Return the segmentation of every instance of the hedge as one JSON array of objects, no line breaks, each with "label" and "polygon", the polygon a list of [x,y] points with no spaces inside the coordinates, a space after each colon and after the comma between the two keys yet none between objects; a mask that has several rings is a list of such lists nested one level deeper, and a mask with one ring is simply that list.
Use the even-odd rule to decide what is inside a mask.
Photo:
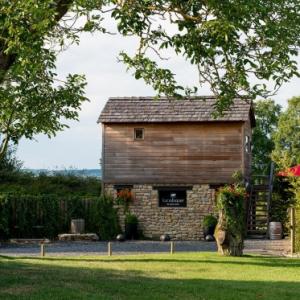
[{"label": "hedge", "polygon": [[51,239],[56,238],[59,233],[64,233],[69,232],[70,226],[70,222],[72,218],[84,218],[86,222],[86,232],[97,232],[101,239],[109,239],[114,238],[119,231],[119,226],[117,213],[113,206],[113,201],[110,197],[104,196],[85,197],[72,195],[64,197],[53,194],[44,194],[36,195],[13,193],[0,193],[0,239],[5,239],[13,237],[24,238],[46,237]]},{"label": "hedge", "polygon": [[0,171],[0,193],[15,193],[35,195],[44,194],[53,194],[63,196],[67,195],[86,196],[99,196],[101,193],[101,181],[99,178],[91,177],[82,177],[71,175],[56,174],[52,176],[43,174],[36,176],[29,172],[18,171],[10,172]]}]

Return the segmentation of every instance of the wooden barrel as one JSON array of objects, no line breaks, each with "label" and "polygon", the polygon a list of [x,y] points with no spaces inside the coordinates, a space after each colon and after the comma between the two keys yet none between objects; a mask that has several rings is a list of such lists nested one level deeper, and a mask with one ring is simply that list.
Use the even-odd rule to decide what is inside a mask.
[{"label": "wooden barrel", "polygon": [[85,220],[83,219],[72,219],[71,222],[71,233],[74,234],[80,234],[84,233],[85,229]]},{"label": "wooden barrel", "polygon": [[270,222],[269,225],[269,229],[270,239],[273,240],[278,240],[282,239],[283,232],[282,227],[282,226],[281,222]]}]

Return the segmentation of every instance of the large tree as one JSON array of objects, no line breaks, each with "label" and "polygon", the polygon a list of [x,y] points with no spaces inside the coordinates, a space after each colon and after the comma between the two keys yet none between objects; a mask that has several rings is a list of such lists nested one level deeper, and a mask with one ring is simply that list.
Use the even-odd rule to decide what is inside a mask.
[{"label": "large tree", "polygon": [[[300,164],[300,97],[292,97],[288,102],[288,106],[286,110],[282,114],[279,119],[278,125],[278,129],[274,135],[275,148],[272,153],[272,158],[281,169],[284,170],[290,167]],[[296,210],[296,247],[297,251],[300,251],[300,177],[292,176],[287,176],[286,180],[290,183],[290,187],[289,191],[293,193]]]},{"label": "large tree", "polygon": [[281,111],[281,105],[275,104],[274,100],[260,100],[255,102],[255,109],[256,125],[253,131],[252,141],[253,145],[252,156],[252,170],[254,174],[259,175],[268,175],[269,169],[271,162],[271,154],[274,149],[275,145],[274,146],[273,136],[277,129],[278,121]]},{"label": "large tree", "polygon": [[[216,109],[221,111],[230,105],[234,97],[244,97],[248,99],[267,95],[266,81],[273,80],[276,89],[293,76],[298,74],[296,61],[300,40],[299,33],[300,29],[299,0],[226,0],[222,1],[216,0],[201,1],[197,0],[155,0],[18,0],[14,1],[0,0],[0,78],[1,100],[21,102],[25,116],[37,98],[42,99],[45,89],[56,91],[55,56],[70,43],[78,42],[81,31],[96,31],[106,32],[102,25],[103,18],[107,16],[115,20],[122,35],[136,35],[140,41],[135,55],[131,57],[124,52],[119,56],[134,72],[135,78],[141,78],[154,87],[158,94],[164,94],[177,97],[196,92],[198,87],[192,87],[185,89],[177,83],[174,73],[159,64],[157,59],[151,58],[153,52],[159,58],[164,55],[164,51],[174,50],[177,54],[185,57],[197,70],[199,77],[199,86],[209,82],[212,91],[217,97]],[[79,77],[70,76],[58,89],[63,92],[66,88],[66,94],[70,95],[70,84],[73,92],[80,92],[80,102],[74,93],[64,110],[68,109],[71,99],[75,97],[75,104],[71,106],[71,110],[79,106],[82,101],[83,80]],[[250,77],[259,80],[257,84],[250,84]],[[47,104],[53,102],[46,92]],[[13,87],[16,97],[11,94],[10,87]],[[36,96],[31,102],[33,89]],[[42,106],[44,102],[39,102],[38,107]],[[37,127],[34,133],[40,132]],[[43,123],[46,118],[40,118]]]},{"label": "large tree", "polygon": [[70,75],[62,79],[56,77],[55,70],[55,61],[58,50],[57,45],[62,42],[65,37],[60,37],[57,25],[60,18],[65,14],[69,7],[65,1],[37,1],[33,0],[19,1],[2,1],[0,8],[0,89],[0,160],[4,159],[10,142],[17,143],[21,137],[32,138],[35,134],[42,133],[46,134],[50,137],[67,126],[64,122],[69,119],[78,119],[78,111],[82,102],[88,100],[84,95],[85,80],[83,76],[75,75]]},{"label": "large tree", "polygon": [[300,163],[300,97],[292,97],[288,102],[288,107],[281,115],[279,119],[278,126],[278,130],[275,132],[274,137],[275,148],[272,154],[272,158],[277,164],[280,168],[286,168],[294,166]]}]

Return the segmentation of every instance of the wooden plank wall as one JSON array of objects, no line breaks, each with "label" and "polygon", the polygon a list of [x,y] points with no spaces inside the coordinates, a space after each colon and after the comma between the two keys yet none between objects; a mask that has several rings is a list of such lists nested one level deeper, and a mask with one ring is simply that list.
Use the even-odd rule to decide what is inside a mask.
[{"label": "wooden plank wall", "polygon": [[[205,183],[216,184],[230,182],[232,173],[237,170],[243,168],[243,155],[242,151],[243,137],[243,122],[213,122],[208,123],[134,124],[104,124],[104,149],[103,154],[104,182],[117,184],[128,183],[149,183],[153,184],[174,183],[188,184]],[[144,140],[136,142],[133,138],[134,128],[144,128]]]}]

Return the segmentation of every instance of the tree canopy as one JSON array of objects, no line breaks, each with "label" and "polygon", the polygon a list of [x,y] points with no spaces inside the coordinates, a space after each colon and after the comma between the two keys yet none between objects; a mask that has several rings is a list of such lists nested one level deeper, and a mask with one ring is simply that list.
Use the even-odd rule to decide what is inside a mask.
[{"label": "tree canopy", "polygon": [[[280,169],[285,170],[290,167],[300,164],[300,97],[292,97],[288,102],[288,106],[286,110],[281,115],[279,119],[278,126],[278,130],[275,132],[274,137],[275,148],[272,153],[272,158],[280,168]],[[287,176],[286,179],[290,186],[289,191],[293,193],[293,201],[296,208],[296,247],[299,252],[300,250],[300,222],[299,224],[300,216],[300,177],[294,176]]]},{"label": "tree canopy", "polygon": [[[125,36],[132,35],[139,37],[136,54],[132,56],[122,51],[120,58],[133,72],[136,79],[142,79],[148,84],[152,85],[159,95],[165,95],[179,98],[196,92],[203,84],[208,83],[212,91],[217,98],[216,109],[220,112],[229,107],[235,97],[253,99],[258,96],[266,96],[294,76],[299,76],[295,59],[298,53],[300,41],[300,5],[299,0],[226,0],[222,1],[214,0],[201,1],[197,0],[75,0],[20,0],[14,1],[0,0],[0,101],[7,104],[1,106],[2,113],[0,123],[2,137],[2,149],[6,148],[5,138],[16,140],[22,135],[32,138],[32,134],[43,132],[51,135],[61,128],[61,117],[72,119],[77,117],[77,109],[85,99],[83,95],[84,78],[74,74],[59,82],[55,70],[55,60],[59,51],[63,50],[71,43],[78,43],[81,32],[108,32],[102,22],[107,16],[116,22],[119,33]],[[165,52],[170,50],[183,57],[195,67],[195,75],[199,76],[199,86],[185,88],[176,81],[176,77],[172,70],[164,68],[163,57]],[[22,114],[21,119],[39,120],[35,125],[18,121],[15,115],[13,134],[6,125],[11,124],[9,115],[12,110]],[[32,107],[49,106],[38,116],[31,112]],[[269,92],[266,85],[271,79],[275,86]],[[50,121],[41,116],[50,113]],[[21,129],[16,135],[17,128]]]},{"label": "tree canopy", "polygon": [[255,102],[255,111],[256,125],[253,131],[252,140],[253,145],[252,156],[252,171],[258,175],[269,174],[269,169],[271,162],[271,154],[274,149],[275,145],[274,146],[273,136],[277,129],[278,120],[281,112],[281,105],[275,104],[274,100],[260,100]]},{"label": "tree canopy", "polygon": [[278,126],[278,130],[274,134],[274,138],[275,148],[272,154],[272,158],[277,164],[280,168],[285,168],[294,166],[300,163],[300,97],[292,97],[288,102],[288,108],[281,115],[279,119]]}]

